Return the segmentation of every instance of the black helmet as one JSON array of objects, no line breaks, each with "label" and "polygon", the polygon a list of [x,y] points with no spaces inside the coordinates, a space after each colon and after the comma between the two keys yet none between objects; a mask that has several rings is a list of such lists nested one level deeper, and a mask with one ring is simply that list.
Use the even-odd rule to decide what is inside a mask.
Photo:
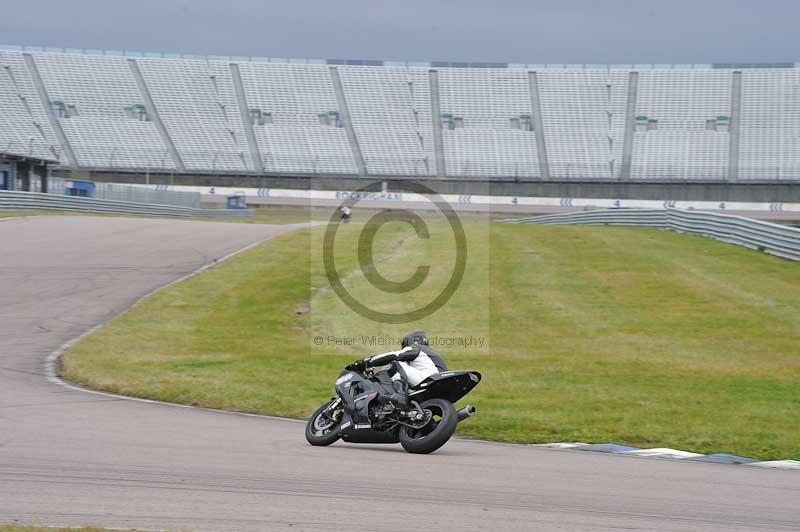
[{"label": "black helmet", "polygon": [[415,345],[428,346],[429,344],[427,335],[425,331],[414,331],[405,335],[402,340],[401,348],[406,348],[406,347]]}]

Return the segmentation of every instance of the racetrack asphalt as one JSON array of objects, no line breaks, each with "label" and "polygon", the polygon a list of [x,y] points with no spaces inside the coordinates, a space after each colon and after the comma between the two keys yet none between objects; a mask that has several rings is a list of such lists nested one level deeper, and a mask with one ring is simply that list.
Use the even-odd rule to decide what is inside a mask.
[{"label": "racetrack asphalt", "polygon": [[454,439],[434,455],[407,455],[399,446],[356,446],[339,443],[324,449],[306,445],[302,423],[135,401],[72,390],[47,379],[44,361],[61,345],[125,310],[142,296],[240,248],[296,227],[128,218],[40,216],[0,222],[0,523],[59,525],[91,524],[123,528],[201,530],[459,530],[593,531],[612,530],[687,531],[800,530],[800,474],[795,471],[641,458]]}]

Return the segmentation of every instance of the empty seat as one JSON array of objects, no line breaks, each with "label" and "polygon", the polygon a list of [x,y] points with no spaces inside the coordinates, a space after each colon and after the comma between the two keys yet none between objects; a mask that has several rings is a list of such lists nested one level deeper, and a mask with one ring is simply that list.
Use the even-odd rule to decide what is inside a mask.
[{"label": "empty seat", "polygon": [[[734,68],[696,65],[656,68],[585,66],[542,67],[482,65],[437,67],[442,131],[435,131],[428,64],[336,64],[352,122],[347,125],[344,110],[339,107],[329,65],[324,62],[258,61],[204,57],[134,57],[102,53],[30,52],[50,102],[43,102],[22,51],[4,50],[0,52],[0,151],[53,159],[69,165],[58,140],[62,131],[81,167],[176,171],[176,161],[170,150],[170,140],[188,171],[237,174],[256,171],[259,157],[266,173],[356,175],[357,167],[347,128],[351,125],[369,176],[437,176],[434,138],[440,133],[448,177],[540,179],[540,154],[544,149],[551,179],[621,179],[627,119],[629,73],[638,72],[635,113],[631,142],[631,178],[639,180],[722,180],[730,178],[732,131],[739,131],[738,179],[800,179],[800,68],[742,68],[738,127],[734,117],[732,90]],[[534,115],[529,72],[536,71],[541,116]],[[232,62],[238,65],[245,100],[240,100]],[[144,94],[130,65],[134,60],[148,89]],[[155,108],[148,108],[148,92]]]}]

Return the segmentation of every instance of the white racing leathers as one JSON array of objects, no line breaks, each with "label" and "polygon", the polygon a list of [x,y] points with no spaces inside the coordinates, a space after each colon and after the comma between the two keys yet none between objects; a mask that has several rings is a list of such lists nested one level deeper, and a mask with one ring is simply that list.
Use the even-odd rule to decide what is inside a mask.
[{"label": "white racing leathers", "polygon": [[[408,384],[413,387],[417,386],[424,380],[431,375],[438,373],[438,369],[430,358],[423,349],[419,349],[419,353],[413,360],[407,361],[398,361],[397,363],[406,374]],[[399,351],[391,352],[392,354],[399,355],[418,349],[410,346]],[[391,379],[396,380],[403,378],[399,374],[395,374]]]}]

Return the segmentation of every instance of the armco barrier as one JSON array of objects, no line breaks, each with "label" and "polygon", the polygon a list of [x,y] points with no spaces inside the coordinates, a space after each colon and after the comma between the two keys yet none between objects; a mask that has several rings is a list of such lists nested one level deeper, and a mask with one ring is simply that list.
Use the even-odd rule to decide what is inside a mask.
[{"label": "armco barrier", "polygon": [[609,209],[547,215],[526,218],[501,220],[505,223],[554,225],[559,224],[616,225],[659,227],[685,233],[706,236],[730,243],[747,247],[792,260],[800,260],[800,229],[739,216],[675,209]]},{"label": "armco barrier", "polygon": [[556,224],[617,225],[645,226],[667,228],[667,211],[658,209],[617,209],[607,210],[593,210],[537,216],[527,218],[503,220],[508,223],[531,223],[552,225]]},{"label": "armco barrier", "polygon": [[253,211],[242,209],[205,209],[168,205],[151,204],[102,199],[67,196],[34,192],[6,191],[0,191],[0,209],[26,209],[72,211],[174,217],[224,217],[233,216],[240,217],[253,216]]}]

